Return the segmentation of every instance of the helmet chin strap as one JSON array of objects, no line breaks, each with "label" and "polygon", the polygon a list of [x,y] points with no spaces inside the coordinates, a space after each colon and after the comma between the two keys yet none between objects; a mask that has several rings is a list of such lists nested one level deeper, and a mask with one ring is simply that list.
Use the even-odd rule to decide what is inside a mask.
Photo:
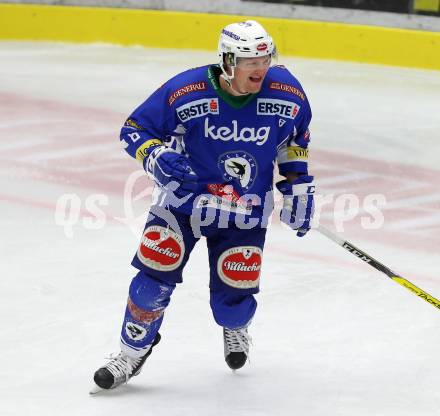
[{"label": "helmet chin strap", "polygon": [[228,86],[236,95],[241,96],[247,95],[250,93],[248,92],[240,92],[233,88],[232,83],[232,79],[228,76],[223,75],[225,74],[221,74],[220,77],[225,81]]},{"label": "helmet chin strap", "polygon": [[229,76],[225,70],[223,65],[220,65],[222,72],[220,76],[226,83],[231,90],[237,95],[242,96],[250,94],[247,92],[240,92],[233,88],[232,83],[232,81],[235,75],[235,69],[232,65],[231,68],[232,74],[230,75]]}]

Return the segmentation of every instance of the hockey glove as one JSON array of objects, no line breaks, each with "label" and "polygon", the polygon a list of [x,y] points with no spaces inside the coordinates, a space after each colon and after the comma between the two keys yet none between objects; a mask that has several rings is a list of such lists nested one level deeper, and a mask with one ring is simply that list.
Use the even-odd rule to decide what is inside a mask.
[{"label": "hockey glove", "polygon": [[197,186],[198,176],[190,166],[187,158],[174,150],[163,146],[158,146],[144,161],[144,167],[149,176],[160,186],[168,191],[170,191],[180,198],[185,197],[193,193],[197,190]]},{"label": "hockey glove", "polygon": [[276,185],[279,191],[283,194],[284,198],[283,207],[280,215],[281,221],[294,230],[297,230],[297,237],[303,237],[310,229],[310,224],[314,211],[314,197],[315,187],[313,181],[313,176],[306,175],[302,175],[290,184],[287,180],[280,181]]}]

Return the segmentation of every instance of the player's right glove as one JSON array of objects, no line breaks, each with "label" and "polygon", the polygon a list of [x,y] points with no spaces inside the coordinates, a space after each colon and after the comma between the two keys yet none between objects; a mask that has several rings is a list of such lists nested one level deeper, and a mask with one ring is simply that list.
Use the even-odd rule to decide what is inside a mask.
[{"label": "player's right glove", "polygon": [[149,176],[160,186],[165,189],[172,192],[177,196],[181,198],[193,193],[197,190],[197,185],[198,177],[189,164],[186,157],[172,149],[164,146],[157,146],[144,161],[144,167]]},{"label": "player's right glove", "polygon": [[284,195],[284,201],[280,216],[282,222],[286,224],[294,230],[297,230],[297,236],[302,237],[310,230],[310,224],[314,211],[314,197],[315,187],[313,182],[314,176],[302,175],[294,181],[290,183],[286,180],[281,181],[276,184],[277,188]]}]

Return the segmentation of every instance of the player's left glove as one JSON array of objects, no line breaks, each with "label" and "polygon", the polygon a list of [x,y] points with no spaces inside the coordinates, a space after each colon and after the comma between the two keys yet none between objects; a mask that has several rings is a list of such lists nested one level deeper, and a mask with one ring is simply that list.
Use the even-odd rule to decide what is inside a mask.
[{"label": "player's left glove", "polygon": [[314,198],[315,186],[313,182],[314,176],[302,175],[290,184],[286,179],[275,184],[284,197],[284,201],[280,216],[282,222],[286,224],[294,230],[297,230],[297,236],[302,237],[310,230],[310,224],[314,211]]}]

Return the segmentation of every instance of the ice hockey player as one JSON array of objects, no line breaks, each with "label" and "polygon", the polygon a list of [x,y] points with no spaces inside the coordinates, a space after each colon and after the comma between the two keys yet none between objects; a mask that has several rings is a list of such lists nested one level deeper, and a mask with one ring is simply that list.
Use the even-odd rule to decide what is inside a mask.
[{"label": "ice hockey player", "polygon": [[216,323],[223,328],[224,358],[230,369],[237,370],[246,363],[249,352],[248,327],[255,313],[257,305],[254,296],[259,290],[260,271],[268,216],[273,208],[274,163],[278,165],[279,173],[286,178],[276,185],[285,197],[280,219],[302,236],[308,232],[313,211],[314,177],[309,175],[307,163],[311,112],[307,98],[299,82],[285,67],[273,65],[276,55],[276,48],[273,40],[259,23],[251,20],[226,26],[221,32],[218,47],[219,63],[188,70],[173,77],[156,91],[132,113],[121,130],[121,141],[129,155],[137,159],[157,185],[155,201],[151,207],[139,247],[131,264],[140,271],[131,281],[120,340],[121,352],[94,373],[94,381],[102,390],[115,388],[139,373],[145,361],[160,340],[159,329],[176,284],[182,282],[182,271],[195,244],[202,236],[206,238],[209,255],[210,277],[210,304]]}]

